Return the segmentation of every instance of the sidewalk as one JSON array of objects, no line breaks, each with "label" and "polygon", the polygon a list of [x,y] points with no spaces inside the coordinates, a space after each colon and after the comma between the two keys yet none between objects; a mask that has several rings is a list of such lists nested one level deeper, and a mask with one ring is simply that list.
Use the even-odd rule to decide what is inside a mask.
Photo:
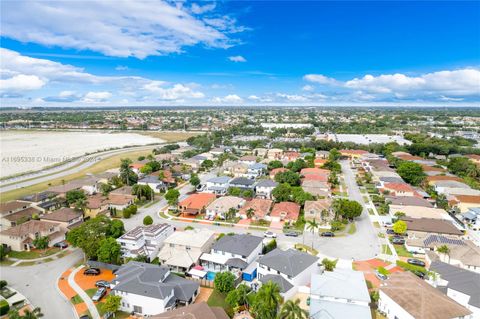
[{"label": "sidewalk", "polygon": [[82,298],[86,305],[91,315],[92,319],[99,319],[101,318],[99,313],[95,305],[91,299],[87,294],[75,281],[75,276],[77,272],[81,270],[85,266],[81,265],[70,273],[68,277],[68,283],[73,290]]},{"label": "sidewalk", "polygon": [[16,261],[11,265],[9,266],[14,267],[20,265],[18,264],[25,263],[30,263],[28,264],[35,263],[45,261],[45,260],[50,259],[49,261],[57,259],[58,255],[64,254],[66,255],[72,253],[75,249],[74,247],[70,246],[52,255],[34,259],[24,259],[12,258],[8,258],[9,260]]}]

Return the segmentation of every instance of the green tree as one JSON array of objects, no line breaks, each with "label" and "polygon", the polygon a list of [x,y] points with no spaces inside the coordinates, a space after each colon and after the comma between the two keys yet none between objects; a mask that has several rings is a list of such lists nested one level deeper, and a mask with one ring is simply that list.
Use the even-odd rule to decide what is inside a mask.
[{"label": "green tree", "polygon": [[255,301],[252,308],[252,311],[256,318],[269,319],[276,319],[278,314],[280,305],[282,302],[282,298],[280,294],[280,290],[279,286],[271,281],[269,281],[261,286],[256,295]]},{"label": "green tree", "polygon": [[122,297],[120,296],[109,294],[105,299],[104,303],[101,304],[102,310],[105,312],[112,312],[114,315],[115,317],[115,313],[119,310],[121,303],[121,301]]},{"label": "green tree", "polygon": [[135,195],[136,195],[139,200],[143,199],[143,198],[147,200],[152,200],[154,197],[154,192],[152,188],[148,185],[143,185],[135,184],[132,188],[132,194]]},{"label": "green tree", "polygon": [[314,197],[313,195],[309,193],[304,191],[301,187],[292,187],[291,190],[291,197],[293,200],[293,201],[302,206],[305,204],[305,201],[314,199]]},{"label": "green tree", "polygon": [[285,172],[281,172],[276,174],[275,177],[275,181],[281,184],[286,183],[292,186],[296,186],[300,185],[300,175],[297,173],[291,171],[287,171]]},{"label": "green tree", "polygon": [[322,261],[322,265],[323,265],[326,271],[333,271],[335,268],[338,261],[338,259],[334,260],[329,260],[331,259],[324,258]]},{"label": "green tree", "polygon": [[274,188],[272,192],[272,196],[274,197],[277,202],[288,201],[291,199],[291,187],[290,185],[285,183],[286,184],[280,184],[276,187]]},{"label": "green tree", "polygon": [[169,189],[165,195],[165,199],[166,199],[169,205],[176,205],[178,201],[179,195],[180,197],[180,192],[176,189]]},{"label": "green tree", "polygon": [[223,293],[227,293],[234,289],[235,287],[234,288],[235,277],[233,273],[226,271],[224,272],[219,272],[215,275],[214,282],[214,286],[216,291]]},{"label": "green tree", "polygon": [[287,300],[282,306],[279,314],[278,319],[307,319],[308,317],[308,311],[305,310],[300,307],[300,299],[295,299],[297,300]]},{"label": "green tree", "polygon": [[120,260],[121,252],[120,250],[121,248],[120,244],[112,237],[108,237],[101,240],[99,246],[97,253],[98,259],[101,263],[102,262],[114,264],[118,264]]},{"label": "green tree", "polygon": [[23,319],[33,319],[42,318],[44,315],[39,307],[37,307],[32,310],[26,309],[25,308],[24,313],[21,317]]},{"label": "green tree", "polygon": [[248,304],[248,299],[247,295],[251,292],[251,288],[244,284],[240,284],[236,289],[229,291],[225,299],[225,300],[232,308],[236,308]]},{"label": "green tree", "polygon": [[49,237],[47,236],[41,236],[43,237],[38,237],[33,240],[33,245],[38,249],[44,249],[48,248],[49,241]]},{"label": "green tree", "polygon": [[211,160],[207,160],[209,159],[202,161],[201,167],[207,170],[213,167],[214,166],[214,162]]},{"label": "green tree", "polygon": [[269,171],[273,169],[280,168],[284,167],[283,166],[282,162],[278,160],[272,160],[274,161],[270,161],[267,166]]},{"label": "green tree", "polygon": [[228,195],[233,196],[237,196],[237,197],[241,195],[242,194],[242,190],[240,188],[236,187],[230,187],[228,190]]},{"label": "green tree", "polygon": [[445,255],[448,256],[448,263],[450,263],[450,248],[446,245],[442,245],[437,248],[437,252]]},{"label": "green tree", "polygon": [[395,222],[392,227],[393,231],[397,234],[404,234],[407,230],[407,224],[406,222],[402,220],[399,220]]},{"label": "green tree", "polygon": [[194,186],[195,187],[197,187],[201,182],[199,177],[195,174],[191,176],[190,180],[190,184]]},{"label": "green tree", "polygon": [[66,193],[66,200],[69,205],[73,205],[79,200],[86,200],[86,196],[83,190],[71,190]]},{"label": "green tree", "polygon": [[332,162],[334,162],[341,158],[341,153],[335,148],[332,148],[329,153],[328,160]]},{"label": "green tree", "polygon": [[122,183],[130,186],[136,183],[138,179],[138,177],[133,171],[130,165],[131,165],[132,161],[129,159],[121,159],[120,172],[120,177],[122,181]]},{"label": "green tree", "polygon": [[397,168],[397,172],[406,182],[411,184],[415,186],[420,185],[426,176],[421,165],[417,163],[408,161],[402,161],[398,164]]},{"label": "green tree", "polygon": [[[111,220],[109,229],[108,230],[106,236],[112,237],[114,238],[118,238],[124,234],[125,232],[124,224],[121,220],[117,219],[112,219],[114,220]],[[134,209],[136,210],[136,206],[134,205],[129,206],[131,207],[135,207]]]},{"label": "green tree", "polygon": [[254,215],[255,217],[255,209],[252,207],[248,208],[246,211],[246,215],[248,219],[251,219]]},{"label": "green tree", "polygon": [[299,172],[304,168],[305,168],[308,166],[306,162],[302,159],[298,159],[296,160],[287,164],[287,168],[291,170],[290,171],[298,173]]},{"label": "green tree", "polygon": [[145,216],[143,220],[143,224],[146,226],[153,224],[153,219],[150,215],[146,215],[148,216]]},{"label": "green tree", "polygon": [[319,227],[320,225],[317,223],[315,219],[311,220],[308,220],[307,223],[307,230],[310,230],[312,234],[312,243],[311,248],[313,249],[314,247],[315,236],[316,237],[314,234],[315,232]]},{"label": "green tree", "polygon": [[363,208],[361,204],[353,200],[343,199],[335,199],[332,206],[334,211],[337,218],[340,217],[350,220],[360,216],[363,210]]},{"label": "green tree", "polygon": [[0,244],[0,261],[3,261],[4,260],[6,256],[6,252],[5,247],[4,245]]}]

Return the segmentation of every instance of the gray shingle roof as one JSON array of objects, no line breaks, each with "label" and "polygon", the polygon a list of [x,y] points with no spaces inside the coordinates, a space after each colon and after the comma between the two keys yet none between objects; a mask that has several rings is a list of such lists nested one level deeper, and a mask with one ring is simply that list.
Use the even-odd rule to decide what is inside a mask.
[{"label": "gray shingle roof", "polygon": [[168,267],[132,261],[120,267],[116,274],[114,281],[118,283],[113,290],[121,291],[134,294],[152,297],[153,298],[164,299],[170,295],[173,289],[175,298],[183,301],[187,301],[191,299],[194,293],[199,287],[199,283],[184,279],[178,276],[170,274]]},{"label": "gray shingle roof", "polygon": [[294,277],[296,276],[312,265],[318,261],[317,257],[307,254],[307,253],[292,249],[286,250],[288,251],[283,251],[277,248],[262,257],[257,261],[261,264],[271,268],[289,276]]},{"label": "gray shingle roof", "polygon": [[227,176],[218,176],[220,177],[215,177],[208,180],[207,182],[214,183],[220,183],[225,184],[229,182],[231,178]]},{"label": "gray shingle roof", "polygon": [[256,185],[256,187],[275,187],[279,184],[278,183],[269,179],[263,179],[265,180],[260,180]]},{"label": "gray shingle roof", "polygon": [[435,261],[431,263],[430,269],[438,273],[442,279],[448,281],[447,287],[465,294],[470,296],[469,304],[478,308],[480,308],[480,274],[457,267],[451,265],[440,261]]},{"label": "gray shingle roof", "polygon": [[231,185],[241,185],[250,186],[254,184],[255,182],[254,180],[242,177],[237,177],[239,178],[235,178],[232,180],[230,182]]},{"label": "gray shingle roof", "polygon": [[222,251],[239,255],[244,256],[248,256],[263,242],[263,238],[247,234],[235,234],[233,235],[226,235],[221,238],[214,244],[213,249],[215,250]]},{"label": "gray shingle roof", "polygon": [[282,293],[289,291],[292,287],[293,289],[293,285],[284,278],[282,276],[278,275],[268,274],[270,275],[261,276],[263,277],[259,279],[262,283],[266,283],[270,281],[271,281],[275,283],[279,286],[281,294]]}]

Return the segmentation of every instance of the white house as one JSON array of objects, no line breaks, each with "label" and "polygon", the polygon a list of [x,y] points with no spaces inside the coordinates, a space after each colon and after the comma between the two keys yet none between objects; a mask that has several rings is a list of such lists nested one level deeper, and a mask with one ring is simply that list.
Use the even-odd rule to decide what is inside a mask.
[{"label": "white house", "polygon": [[142,185],[147,185],[156,193],[160,193],[162,190],[166,190],[168,188],[166,184],[162,181],[160,180],[158,176],[152,175],[148,175],[143,178],[139,180],[137,184]]},{"label": "white house", "polygon": [[200,291],[200,286],[197,282],[185,279],[171,273],[168,267],[131,261],[120,267],[115,274],[116,278],[112,280],[111,284],[112,290],[111,294],[122,297],[120,310],[130,313],[133,312],[138,315],[147,316],[159,314],[169,310],[174,309],[179,305],[188,305],[194,302]]},{"label": "white house", "polygon": [[260,257],[257,261],[257,272],[258,280],[263,283],[270,281],[277,283],[280,288],[282,296],[286,299],[291,298],[297,291],[299,287],[309,285],[312,274],[319,274],[321,271],[318,258],[307,253],[292,249],[284,251],[277,248],[265,255]]},{"label": "white house", "polygon": [[480,318],[480,274],[453,266],[453,265],[438,261],[434,261],[430,266],[429,270],[439,274],[435,278],[433,284],[436,287],[446,291],[447,296],[454,300],[472,312],[472,318]]},{"label": "white house", "polygon": [[143,226],[138,226],[124,234],[115,240],[121,245],[121,250],[123,257],[130,258],[128,257],[134,258],[140,255],[147,256],[150,260],[155,258],[165,239],[175,232],[175,228],[168,224],[153,224],[155,225]]},{"label": "white house", "polygon": [[263,243],[263,238],[247,234],[235,234],[233,235],[225,235],[216,241],[209,253],[204,253],[200,258],[201,265],[206,269],[212,271],[223,271],[227,270],[231,271],[235,269],[240,271],[245,269],[262,253]]},{"label": "white house", "polygon": [[371,311],[369,305],[370,301],[370,297],[363,273],[358,271],[354,271],[349,269],[335,269],[333,272],[325,271],[321,274],[314,274],[311,279],[309,319],[337,318],[371,319]]},{"label": "white house", "polygon": [[227,193],[229,185],[231,178],[227,176],[218,176],[220,177],[215,177],[210,179],[206,181],[205,185],[204,192],[212,193],[218,195],[224,195]]},{"label": "white house", "polygon": [[256,197],[267,199],[272,199],[272,192],[274,188],[278,185],[278,183],[269,179],[267,180],[260,180],[255,186]]},{"label": "white house", "polygon": [[267,165],[266,165],[262,163],[255,163],[250,165],[249,165],[247,169],[247,176],[245,177],[252,178],[257,178],[263,175],[264,175],[267,170]]},{"label": "white house", "polygon": [[[223,196],[225,197],[220,197],[216,199],[210,204],[206,208],[206,218],[213,218],[217,216],[223,219],[225,219],[229,210],[234,209],[238,212],[235,214],[239,216],[238,211],[245,203],[245,201],[243,198],[232,196]],[[235,215],[231,217],[236,217]]]},{"label": "white house", "polygon": [[412,273],[408,272],[396,272],[391,274],[388,279],[382,282],[379,291],[379,295],[378,310],[389,319],[427,319],[432,318],[441,319],[470,318],[471,311],[467,309],[452,299],[443,294],[441,291],[436,289]]}]

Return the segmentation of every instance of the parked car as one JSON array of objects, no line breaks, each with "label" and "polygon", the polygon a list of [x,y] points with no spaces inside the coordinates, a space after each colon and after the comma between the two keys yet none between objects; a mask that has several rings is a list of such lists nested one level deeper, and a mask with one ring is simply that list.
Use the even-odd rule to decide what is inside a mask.
[{"label": "parked car", "polygon": [[417,259],[410,258],[410,259],[407,260],[407,261],[409,264],[418,266],[425,267],[425,262],[422,261]]},{"label": "parked car", "polygon": [[320,235],[320,236],[325,237],[335,237],[335,234],[332,232],[322,232]]},{"label": "parked car", "polygon": [[391,239],[392,244],[399,245],[403,245],[405,244],[405,240],[403,238],[399,238],[395,237]]},{"label": "parked car", "polygon": [[378,279],[382,280],[386,280],[389,278],[385,275],[380,273],[381,272],[375,271],[375,275]]},{"label": "parked car", "polygon": [[264,237],[267,238],[276,238],[277,236],[276,234],[270,231],[265,231],[264,233]]},{"label": "parked car", "polygon": [[83,274],[86,275],[91,275],[96,276],[101,274],[101,273],[100,269],[96,268],[91,268],[84,270]]},{"label": "parked car", "polygon": [[96,287],[100,287],[109,288],[110,287],[110,283],[108,281],[104,280],[99,280],[97,281],[96,281],[95,285]]},{"label": "parked car", "polygon": [[62,242],[55,243],[54,246],[55,247],[59,248],[64,249],[68,247],[68,244],[64,241],[60,241]]},{"label": "parked car", "polygon": [[80,319],[90,319],[90,316],[88,315],[83,315],[78,318]]},{"label": "parked car", "polygon": [[92,298],[92,301],[96,302],[100,301],[102,297],[106,294],[107,290],[107,289],[103,287],[98,289]]},{"label": "parked car", "polygon": [[388,229],[387,228],[386,233],[390,235],[395,235],[396,233],[392,230],[394,229]]},{"label": "parked car", "polygon": [[298,237],[299,235],[299,233],[295,231],[289,231],[285,233],[285,236],[294,237]]},{"label": "parked car", "polygon": [[103,315],[102,319],[110,319],[114,317],[114,313],[112,312],[107,312]]},{"label": "parked car", "polygon": [[416,270],[412,272],[417,276],[422,279],[425,279],[425,273],[424,273],[421,271]]}]

